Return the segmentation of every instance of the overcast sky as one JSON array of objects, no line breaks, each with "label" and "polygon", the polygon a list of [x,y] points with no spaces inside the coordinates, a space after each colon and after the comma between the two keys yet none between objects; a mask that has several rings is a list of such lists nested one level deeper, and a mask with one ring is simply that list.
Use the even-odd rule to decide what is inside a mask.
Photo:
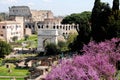
[{"label": "overcast sky", "polygon": [[[79,13],[85,11],[91,11],[93,7],[94,3],[95,0],[0,0],[0,12],[7,12],[9,11],[8,7],[15,6],[28,6],[31,8],[29,9],[44,10],[51,10],[54,14],[55,15],[64,15],[62,16],[68,15],[72,13]],[[112,1],[114,0],[101,0],[102,2],[106,2],[110,4],[110,6],[112,5]]]}]

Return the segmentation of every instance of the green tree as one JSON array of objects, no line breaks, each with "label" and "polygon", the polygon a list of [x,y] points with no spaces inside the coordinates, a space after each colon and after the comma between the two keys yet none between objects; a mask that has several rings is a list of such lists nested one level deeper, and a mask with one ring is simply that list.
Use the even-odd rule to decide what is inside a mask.
[{"label": "green tree", "polygon": [[65,19],[63,19],[62,23],[66,24],[70,24],[68,23],[73,24],[71,23],[77,24],[80,26],[76,28],[77,32],[78,32],[78,36],[76,38],[73,42],[74,43],[70,43],[69,46],[70,50],[73,51],[80,51],[82,49],[83,45],[83,44],[87,44],[90,40],[90,32],[91,30],[89,20],[90,20],[91,12],[87,12],[87,11],[77,14],[72,14],[69,16],[65,17]]},{"label": "green tree", "polygon": [[109,4],[106,4],[99,1],[101,0],[96,0],[92,11],[91,21],[92,25],[91,24],[92,28],[92,36],[93,40],[98,41],[96,42],[104,41],[106,39],[110,39],[114,37],[120,37],[120,15],[119,4],[119,0],[113,0],[113,5],[112,10],[109,6]]},{"label": "green tree", "polygon": [[114,37],[120,37],[120,15],[119,4],[119,0],[113,0],[113,5],[111,13],[111,16],[110,14],[108,21],[109,19],[109,22],[108,27],[109,25],[108,32],[108,36],[107,34],[108,38],[109,39],[110,39]]},{"label": "green tree", "polygon": [[92,26],[91,24],[92,29],[91,33],[93,40],[98,41],[96,42],[105,41],[103,40],[107,39],[108,32],[107,31],[109,27],[108,25],[109,23],[108,19],[109,21],[109,17],[111,14],[111,7],[110,9],[108,2],[107,4],[105,3],[100,2],[100,0],[95,0],[94,6],[92,12],[91,20]]},{"label": "green tree", "polygon": [[19,39],[17,38],[19,37],[15,36],[11,39],[15,42],[17,40]]},{"label": "green tree", "polygon": [[89,24],[85,22],[86,23],[82,23],[82,25],[80,25],[78,33],[78,35],[73,42],[73,43],[70,44],[69,47],[71,51],[78,51],[78,52],[82,49],[84,44],[87,44],[90,40],[91,36],[90,35],[91,30],[90,29],[90,25]]},{"label": "green tree", "polygon": [[68,35],[67,42],[68,46],[70,43],[74,43],[73,42],[77,36],[79,34],[75,33],[71,33]]},{"label": "green tree", "polygon": [[29,38],[29,35],[26,34],[24,37],[25,41]]},{"label": "green tree", "polygon": [[78,24],[80,20],[80,14],[79,13],[77,14],[73,13],[75,14],[70,14],[72,15],[67,16],[63,19],[61,23],[64,24],[72,24],[75,23],[73,24]]},{"label": "green tree", "polygon": [[101,36],[97,34],[101,33],[97,30],[101,30],[99,29],[100,27],[99,26],[99,22],[101,22],[97,19],[99,19],[99,16],[101,12],[101,4],[100,0],[95,0],[93,10],[92,11],[91,20],[92,26],[91,24],[92,28],[91,26],[92,30],[92,32],[91,32],[93,40],[96,40]]},{"label": "green tree", "polygon": [[119,0],[113,0],[113,4],[112,11],[112,15],[113,15],[115,20],[119,20],[120,19],[120,15],[119,6]]},{"label": "green tree", "polygon": [[67,16],[63,19],[61,23],[64,24],[74,24],[72,23],[77,24],[78,24],[82,21],[80,20],[83,19],[87,20],[88,18],[86,17],[90,17],[91,13],[92,12],[86,11],[85,11],[81,13],[75,13]]},{"label": "green tree", "polygon": [[96,25],[98,21],[99,14],[101,11],[101,4],[100,0],[95,0],[94,5],[91,16],[91,21],[93,26],[97,26]]},{"label": "green tree", "polygon": [[60,49],[59,51],[58,46],[52,43],[49,44],[45,47],[46,53],[45,55],[49,56],[50,55],[56,55],[60,53]]},{"label": "green tree", "polygon": [[113,0],[113,5],[112,9],[113,11],[118,10],[119,10],[119,0]]},{"label": "green tree", "polygon": [[65,51],[68,50],[68,44],[67,43],[63,41],[59,41],[57,47],[58,45],[58,49],[61,51]]},{"label": "green tree", "polygon": [[[108,32],[108,36],[107,34],[108,39],[110,39],[114,37],[120,37],[120,19],[115,20],[114,14],[113,16],[112,14],[109,18],[109,22],[108,27],[109,25]],[[120,12],[119,10],[119,14],[120,16]]]},{"label": "green tree", "polygon": [[12,51],[11,45],[10,47],[10,44],[9,44],[4,41],[1,41],[0,39],[0,58],[4,58],[6,54],[7,55],[11,53],[10,52]]}]

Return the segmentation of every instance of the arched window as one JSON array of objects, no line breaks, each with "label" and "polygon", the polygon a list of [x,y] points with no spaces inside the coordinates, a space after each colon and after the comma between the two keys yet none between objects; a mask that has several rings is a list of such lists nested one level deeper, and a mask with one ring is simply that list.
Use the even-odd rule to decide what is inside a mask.
[{"label": "arched window", "polygon": [[74,28],[75,30],[77,26],[74,26]]},{"label": "arched window", "polygon": [[31,25],[29,25],[29,28],[31,28]]},{"label": "arched window", "polygon": [[53,26],[53,29],[55,29],[55,26]]},{"label": "arched window", "polygon": [[41,27],[43,30],[43,25]]},{"label": "arched window", "polygon": [[69,29],[70,31],[70,27],[69,25]]},{"label": "arched window", "polygon": [[38,28],[40,28],[40,25],[38,25]]},{"label": "arched window", "polygon": [[46,27],[47,28],[49,28],[48,24]]},{"label": "arched window", "polygon": [[65,36],[65,33],[63,33],[63,36]]},{"label": "arched window", "polygon": [[62,26],[60,26],[60,29],[62,29]]},{"label": "arched window", "polygon": [[72,30],[74,26],[71,26],[71,28]]},{"label": "arched window", "polygon": [[63,26],[63,29],[65,29],[65,26]]},{"label": "arched window", "polygon": [[67,27],[66,25],[66,29],[67,31]]},{"label": "arched window", "polygon": [[25,25],[25,28],[27,28],[27,25]]},{"label": "arched window", "polygon": [[59,29],[59,26],[57,24],[57,29]]}]

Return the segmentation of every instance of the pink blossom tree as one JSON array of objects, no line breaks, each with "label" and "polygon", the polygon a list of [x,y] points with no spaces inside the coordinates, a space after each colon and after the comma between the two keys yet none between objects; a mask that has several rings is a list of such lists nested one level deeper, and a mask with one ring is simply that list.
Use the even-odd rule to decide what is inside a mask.
[{"label": "pink blossom tree", "polygon": [[115,39],[115,38],[111,40],[107,40],[104,42],[96,43],[93,41],[88,44],[89,45],[84,45],[83,49],[84,55],[80,56],[82,55],[78,55],[71,57],[73,58],[63,60],[56,66],[54,66],[47,76],[46,79],[47,80],[103,80],[101,79],[110,80],[116,80],[115,77],[115,75],[117,71],[115,63],[120,60],[120,45],[118,44],[120,40],[120,39]]},{"label": "pink blossom tree", "polygon": [[110,62],[110,63],[114,64],[116,67],[116,62],[119,61],[120,61],[120,38],[112,38],[114,39],[103,41],[105,42],[96,43],[93,41],[91,41],[88,45],[84,45],[83,50],[81,50],[85,53],[83,54],[92,55],[101,54],[108,55],[110,59],[109,58]]}]

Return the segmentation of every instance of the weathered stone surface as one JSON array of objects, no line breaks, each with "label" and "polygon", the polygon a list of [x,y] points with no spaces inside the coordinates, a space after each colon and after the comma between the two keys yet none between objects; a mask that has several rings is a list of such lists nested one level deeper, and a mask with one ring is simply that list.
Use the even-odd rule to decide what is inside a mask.
[{"label": "weathered stone surface", "polygon": [[57,40],[58,34],[58,30],[52,29],[47,30],[49,29],[47,29],[43,29],[45,30],[38,30],[38,51],[44,51],[45,43],[53,43],[57,44],[58,42],[58,38]]}]

